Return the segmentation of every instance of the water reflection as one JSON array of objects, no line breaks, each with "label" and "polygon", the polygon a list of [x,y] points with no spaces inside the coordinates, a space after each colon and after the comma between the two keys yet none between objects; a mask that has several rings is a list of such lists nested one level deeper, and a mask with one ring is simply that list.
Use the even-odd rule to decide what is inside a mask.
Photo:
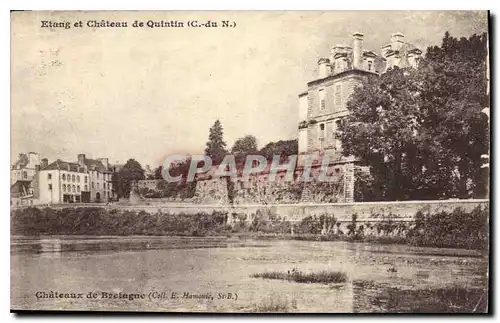
[{"label": "water reflection", "polygon": [[[447,296],[446,288],[456,286],[468,286],[469,290],[478,289],[470,295],[464,292],[467,299],[478,301],[486,286],[487,258],[476,252],[430,248],[418,248],[401,245],[375,245],[366,243],[251,240],[244,240],[221,237],[213,238],[167,237],[13,237],[11,244],[11,308],[38,309],[141,310],[158,311],[262,311],[271,308],[297,312],[358,312],[419,310],[406,305],[416,303],[419,294],[411,294],[421,290],[425,298],[439,297],[424,290],[431,288],[443,288],[439,295]],[[127,301],[122,299],[36,299],[35,292],[50,290],[73,292],[148,293],[153,291],[170,293],[213,293],[214,300],[171,298]],[[347,283],[330,285],[308,284],[252,278],[251,274],[274,270],[287,272],[293,268],[306,272],[329,270],[345,272],[349,278]],[[216,298],[219,293],[238,293],[238,302]],[[465,308],[459,301],[455,299],[454,308]]]}]

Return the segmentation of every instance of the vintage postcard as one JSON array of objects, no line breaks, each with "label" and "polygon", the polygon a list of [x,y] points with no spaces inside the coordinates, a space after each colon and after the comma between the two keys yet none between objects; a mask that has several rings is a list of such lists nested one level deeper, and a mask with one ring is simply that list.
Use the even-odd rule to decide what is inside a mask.
[{"label": "vintage postcard", "polygon": [[261,313],[489,313],[490,190],[490,53],[487,11],[20,11],[11,13],[11,156],[10,161],[11,311],[75,311]]}]

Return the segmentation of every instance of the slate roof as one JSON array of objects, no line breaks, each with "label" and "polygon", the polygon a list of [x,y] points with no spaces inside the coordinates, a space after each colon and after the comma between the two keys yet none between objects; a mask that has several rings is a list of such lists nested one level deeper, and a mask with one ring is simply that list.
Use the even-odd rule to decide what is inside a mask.
[{"label": "slate roof", "polygon": [[48,165],[42,170],[63,170],[82,173],[86,173],[84,167],[81,167],[78,163],[70,162],[66,162],[59,159],[56,160]]},{"label": "slate roof", "polygon": [[18,180],[12,185],[10,190],[12,198],[13,197],[18,197],[26,195],[25,193],[28,193],[30,187],[31,181],[22,180]]},{"label": "slate roof", "polygon": [[105,172],[109,172],[101,162],[97,160],[93,159],[86,158],[85,160],[85,164],[88,168],[90,170],[96,170],[102,173]]},{"label": "slate roof", "polygon": [[[58,159],[50,164],[42,170],[65,170],[69,171],[82,173],[86,173],[85,167],[81,166],[76,162],[68,162]],[[86,158],[84,163],[88,170],[96,170],[102,173],[111,171],[106,170],[105,166],[99,161],[94,159],[90,159]]]}]

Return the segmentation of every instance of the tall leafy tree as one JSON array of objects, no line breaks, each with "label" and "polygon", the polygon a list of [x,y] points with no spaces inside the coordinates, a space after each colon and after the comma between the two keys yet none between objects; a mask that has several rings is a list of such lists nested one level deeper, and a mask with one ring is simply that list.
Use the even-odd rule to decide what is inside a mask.
[{"label": "tall leafy tree", "polygon": [[243,137],[236,140],[231,149],[231,153],[235,155],[235,160],[236,158],[237,163],[243,163],[247,155],[256,154],[258,150],[257,143],[257,139],[252,135],[247,135]]},{"label": "tall leafy tree", "polygon": [[223,138],[223,128],[221,122],[218,120],[216,120],[213,126],[210,128],[208,141],[206,144],[205,155],[209,156],[212,160],[212,164],[217,165],[222,161],[224,157],[227,153],[226,147],[226,143]]},{"label": "tall leafy tree", "polygon": [[378,198],[398,200],[410,198],[412,194],[414,180],[422,166],[419,159],[418,148],[419,115],[418,108],[418,84],[414,76],[415,71],[395,68],[390,70],[381,76],[370,79],[362,87],[357,89],[347,105],[350,114],[340,126],[340,137],[342,141],[343,154],[347,156],[354,155],[360,159],[361,163],[370,166],[373,178],[380,185]]},{"label": "tall leafy tree", "polygon": [[252,135],[247,135],[243,137],[236,140],[232,148],[231,149],[231,153],[238,155],[241,154],[246,155],[250,154],[254,154],[258,151],[257,144],[257,139]]},{"label": "tall leafy tree", "polygon": [[429,159],[428,168],[434,168],[439,167],[438,163],[452,165],[457,183],[458,196],[462,198],[473,196],[480,197],[486,195],[488,172],[482,167],[481,155],[487,153],[489,148],[489,129],[488,116],[481,111],[489,105],[488,81],[487,70],[488,59],[487,34],[475,35],[468,38],[463,37],[459,39],[452,37],[447,31],[441,45],[428,48],[425,60],[421,63],[420,73],[422,85],[421,110],[423,115],[423,123],[428,135],[428,144],[434,152],[435,159]]},{"label": "tall leafy tree", "polygon": [[156,167],[153,172],[153,175],[154,179],[158,180],[163,179],[163,175],[162,174],[163,170],[163,166],[159,165],[161,166]]},{"label": "tall leafy tree", "polygon": [[269,160],[272,160],[274,155],[280,155],[282,160],[286,160],[288,156],[294,155],[298,155],[298,142],[295,138],[294,140],[280,140],[277,142],[270,142],[263,147],[260,151],[260,154],[264,156]]},{"label": "tall leafy tree", "polygon": [[347,105],[350,114],[340,128],[339,136],[343,142],[343,155],[356,155],[363,164],[370,166],[373,180],[377,186],[376,199],[422,199],[479,196],[484,195],[487,179],[481,166],[481,155],[488,151],[489,141],[487,116],[480,111],[488,105],[486,66],[487,48],[485,35],[456,39],[446,33],[441,47],[430,47],[424,60],[420,62],[418,70],[408,69],[391,69],[379,78],[371,79],[354,93]]},{"label": "tall leafy tree", "polygon": [[145,179],[144,170],[139,162],[134,159],[129,159],[117,175],[115,179],[117,183],[117,193],[119,197],[129,197],[131,189],[131,185],[133,181],[136,181]]}]

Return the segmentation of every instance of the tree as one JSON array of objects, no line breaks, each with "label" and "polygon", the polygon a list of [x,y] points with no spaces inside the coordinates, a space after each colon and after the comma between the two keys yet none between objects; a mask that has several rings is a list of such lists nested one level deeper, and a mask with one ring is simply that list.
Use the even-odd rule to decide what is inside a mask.
[{"label": "tree", "polygon": [[247,135],[243,137],[236,140],[231,150],[231,152],[235,157],[237,163],[243,163],[247,155],[256,154],[258,150],[257,145],[257,141],[254,135]]},{"label": "tree", "polygon": [[340,126],[340,138],[342,142],[344,156],[356,155],[362,164],[371,166],[371,170],[374,180],[381,185],[381,196],[377,198],[395,200],[409,199],[412,194],[415,174],[410,170],[419,169],[418,138],[419,125],[418,100],[418,85],[414,76],[415,71],[394,68],[379,77],[369,79],[362,87],[357,89],[347,105],[350,114]]},{"label": "tree", "polygon": [[268,160],[272,160],[274,155],[281,155],[281,161],[286,160],[288,156],[294,155],[298,155],[298,142],[295,138],[294,140],[281,140],[277,142],[271,142],[267,144],[260,150],[260,154]]},{"label": "tree", "polygon": [[206,144],[205,155],[211,157],[213,165],[218,165],[222,161],[224,157],[227,153],[226,147],[226,143],[223,139],[223,129],[222,125],[219,120],[216,120],[214,124],[209,131],[209,140]]},{"label": "tree", "polygon": [[196,180],[192,182],[187,182],[187,176],[189,171],[191,160],[189,157],[188,159],[182,162],[170,165],[169,172],[172,177],[182,176],[181,181],[177,182],[169,182],[163,179],[162,171],[163,171],[162,165],[155,169],[155,177],[162,180],[158,181],[156,189],[161,192],[161,197],[175,197],[188,198],[193,197],[196,189]]},{"label": "tree", "polygon": [[158,180],[163,179],[163,175],[162,174],[163,170],[163,166],[159,165],[161,166],[158,166],[158,167],[154,169],[154,175],[153,173],[154,179]]},{"label": "tree", "polygon": [[[489,129],[488,116],[482,113],[483,108],[489,107],[488,78],[487,73],[488,56],[487,37],[485,33],[467,38],[463,37],[459,39],[452,37],[446,32],[441,47],[436,46],[428,48],[425,59],[421,65],[422,96],[421,109],[423,115],[424,125],[428,134],[428,144],[435,150],[440,150],[439,160],[444,160],[445,164],[451,166],[457,184],[458,196],[463,199],[471,196],[482,197],[486,196],[488,177],[487,170],[481,168],[482,163],[481,156],[489,151]],[[428,168],[438,167],[430,159]]]},{"label": "tree", "polygon": [[247,135],[243,137],[236,140],[231,150],[231,153],[237,155],[245,155],[254,154],[258,151],[257,144],[257,139],[252,135]]},{"label": "tree", "polygon": [[145,175],[146,179],[151,180],[155,179],[155,175],[153,170],[152,170],[150,165],[146,165],[145,168]]},{"label": "tree", "polygon": [[139,162],[134,159],[129,159],[126,163],[122,168],[115,178],[118,185],[116,186],[117,190],[118,197],[124,197],[128,198],[130,196],[131,186],[132,182],[145,179],[144,173],[144,169],[142,167]]},{"label": "tree", "polygon": [[471,184],[476,196],[484,192],[484,178],[481,174],[481,156],[488,148],[488,128],[487,117],[480,111],[487,105],[486,76],[486,37],[474,35],[470,38],[454,39],[446,33],[442,47],[431,47],[417,70],[392,68],[380,77],[371,79],[356,89],[347,105],[350,114],[341,125],[338,136],[342,141],[344,155],[358,157],[362,164],[370,166],[373,183],[366,183],[377,188],[375,198],[392,200],[448,198],[457,196],[468,197],[470,192],[467,183]]}]

